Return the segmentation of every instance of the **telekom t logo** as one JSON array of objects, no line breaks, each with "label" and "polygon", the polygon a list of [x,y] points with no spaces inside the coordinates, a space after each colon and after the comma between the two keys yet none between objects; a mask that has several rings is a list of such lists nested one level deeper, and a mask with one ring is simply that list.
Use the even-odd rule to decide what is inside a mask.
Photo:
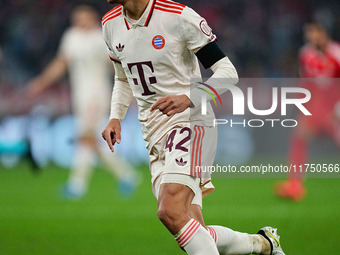
[{"label": "telekom t logo", "polygon": [[[281,87],[281,115],[287,115],[287,105],[294,105],[305,115],[313,115],[302,105],[308,102],[311,98],[311,94],[309,90],[303,88],[295,87]],[[269,109],[263,110],[259,110],[254,107],[253,98],[253,88],[248,86],[247,91],[247,104],[249,111],[255,115],[262,116],[266,116],[274,113],[278,106],[278,99],[279,97],[278,92],[278,88],[274,87],[272,90],[272,105]],[[230,90],[233,98],[233,115],[245,115],[245,97],[242,91],[239,87],[232,85],[224,85],[223,88]],[[207,115],[207,98],[204,94],[202,97],[201,111],[202,115]],[[301,94],[305,96],[302,98],[289,98],[287,94]],[[218,98],[218,99],[221,100],[219,96],[215,90],[214,92]],[[209,94],[212,98],[212,94],[204,89],[203,90]],[[216,106],[216,102],[214,99],[215,104]],[[221,104],[222,106],[222,102],[220,101]]]},{"label": "telekom t logo", "polygon": [[[142,85],[144,92],[143,90],[142,96],[147,96],[152,95],[157,93],[150,91],[147,85],[147,83],[144,71],[143,66],[145,66],[150,69],[153,74],[154,72],[154,68],[151,61],[145,61],[147,62],[143,62],[129,63],[128,66],[129,69],[131,74],[133,74],[133,66],[137,70],[140,82],[141,86]],[[156,84],[157,82],[156,77],[152,76],[153,77],[149,77],[149,83],[152,84]],[[138,86],[139,84],[138,80],[137,78],[133,78],[134,84]]]}]

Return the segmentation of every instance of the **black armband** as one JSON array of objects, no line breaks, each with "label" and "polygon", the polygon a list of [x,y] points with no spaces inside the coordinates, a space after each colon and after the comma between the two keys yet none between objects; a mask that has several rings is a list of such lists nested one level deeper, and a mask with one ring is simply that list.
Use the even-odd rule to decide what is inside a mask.
[{"label": "black armband", "polygon": [[209,68],[213,65],[220,60],[225,57],[225,55],[221,49],[216,41],[214,41],[201,48],[196,54],[197,58],[198,58],[204,67],[204,68],[208,69]]}]

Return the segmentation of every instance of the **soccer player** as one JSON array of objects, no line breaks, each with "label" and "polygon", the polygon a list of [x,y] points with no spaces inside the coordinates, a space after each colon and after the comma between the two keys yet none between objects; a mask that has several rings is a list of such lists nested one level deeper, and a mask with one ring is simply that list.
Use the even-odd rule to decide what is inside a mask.
[{"label": "soccer player", "polygon": [[[298,115],[299,124],[292,134],[289,150],[288,160],[290,164],[299,166],[308,162],[308,144],[311,138],[318,136],[325,133],[332,137],[336,144],[340,146],[340,135],[338,122],[340,118],[340,87],[338,83],[330,79],[317,79],[314,81],[303,82],[302,86],[310,91],[313,99],[306,106],[312,114],[312,116],[306,116],[302,114]],[[301,50],[299,58],[300,68],[300,73],[302,78],[340,78],[340,45],[329,38],[326,31],[323,26],[315,22],[305,24],[304,32],[306,43]],[[304,198],[306,191],[303,182],[303,174],[299,172],[295,173],[291,173],[288,180],[277,185],[276,192],[278,196],[287,198],[298,201]]]},{"label": "soccer player", "polygon": [[99,15],[95,7],[89,4],[83,3],[75,6],[71,14],[71,20],[72,26],[66,30],[62,38],[58,54],[54,59],[41,74],[30,82],[28,88],[28,93],[32,96],[39,94],[47,88],[52,85],[68,71],[70,79],[73,109],[73,112],[76,118],[77,133],[78,139],[75,158],[74,165],[67,183],[64,187],[64,195],[68,198],[79,198],[85,194],[93,167],[92,165],[95,158],[98,154],[108,166],[108,170],[120,180],[120,187],[124,193],[133,191],[135,184],[135,173],[131,166],[123,161],[118,155],[113,156],[103,148],[98,140],[98,131],[102,123],[109,113],[109,108],[106,102],[109,99],[112,87],[112,68],[108,59],[106,47],[103,41]]},{"label": "soccer player", "polygon": [[[120,4],[104,15],[102,21],[104,38],[108,47],[110,58],[113,62],[116,71],[115,84],[112,96],[110,121],[102,134],[112,152],[114,144],[121,142],[121,123],[133,96],[138,100],[139,118],[149,154],[153,193],[158,200],[158,217],[173,235],[180,247],[189,254],[283,254],[276,229],[269,227],[262,228],[259,233],[253,235],[237,232],[225,227],[217,226],[205,226],[202,214],[202,197],[207,195],[214,189],[209,176],[204,176],[195,166],[212,165],[215,154],[217,142],[217,128],[205,124],[205,119],[200,115],[201,89],[197,86],[190,94],[190,80],[201,76],[197,57],[206,68],[210,68],[215,73],[206,83],[214,90],[223,92],[213,80],[226,77],[235,85],[238,80],[237,72],[231,62],[223,53],[216,42],[216,38],[206,21],[190,8],[182,4],[167,0],[107,0],[112,3]],[[215,117],[209,104],[208,109],[208,118]],[[193,138],[192,148],[189,144]]]}]

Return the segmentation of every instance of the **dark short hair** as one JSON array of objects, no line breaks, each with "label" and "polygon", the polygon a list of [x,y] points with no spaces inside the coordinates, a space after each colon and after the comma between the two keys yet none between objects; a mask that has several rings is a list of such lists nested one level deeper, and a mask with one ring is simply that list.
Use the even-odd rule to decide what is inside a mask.
[{"label": "dark short hair", "polygon": [[100,12],[98,6],[94,3],[90,1],[77,1],[71,5],[71,12],[73,12],[77,10],[82,8],[90,10],[96,12],[98,15]]},{"label": "dark short hair", "polygon": [[314,19],[309,19],[311,20],[307,20],[304,25],[305,26],[313,26],[320,30],[321,30],[327,33],[328,32],[326,27],[323,23],[319,21]]}]

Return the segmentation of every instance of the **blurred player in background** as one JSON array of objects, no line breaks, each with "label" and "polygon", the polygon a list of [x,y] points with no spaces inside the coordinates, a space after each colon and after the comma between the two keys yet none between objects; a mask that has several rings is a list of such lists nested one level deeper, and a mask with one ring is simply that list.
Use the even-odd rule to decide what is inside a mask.
[{"label": "blurred player in background", "polygon": [[[209,173],[202,172],[197,167],[213,165],[217,143],[217,128],[208,121],[214,119],[214,113],[209,103],[207,116],[200,115],[200,106],[203,87],[224,93],[218,80],[227,78],[229,83],[234,85],[239,81],[235,67],[218,46],[215,36],[205,20],[190,8],[182,4],[167,0],[108,0],[108,3],[120,3],[103,17],[103,34],[116,71],[115,84],[112,96],[110,121],[102,134],[113,153],[115,143],[121,142],[121,128],[120,123],[124,117],[133,95],[137,100],[139,119],[142,126],[143,136],[149,151],[150,167],[153,193],[158,201],[158,217],[171,233],[181,248],[191,255],[246,254],[266,254],[283,255],[276,229],[269,227],[264,227],[256,234],[241,233],[222,226],[205,226],[202,211],[202,197],[206,196],[214,190]],[[204,85],[198,85],[190,92],[191,79],[201,77],[198,58],[206,69],[210,68],[214,74]]]},{"label": "blurred player in background", "polygon": [[[332,137],[336,144],[340,147],[340,135],[338,122],[340,118],[340,82],[329,79],[320,79],[318,80],[305,82],[301,85],[311,92],[312,99],[307,103],[306,107],[312,114],[312,116],[306,116],[302,114],[298,116],[299,124],[292,134],[289,150],[288,162],[291,164],[299,166],[308,162],[308,147],[310,139],[325,133]],[[301,50],[299,58],[301,78],[340,78],[340,45],[329,38],[325,29],[320,23],[312,22],[305,25],[304,32],[306,43]],[[303,182],[303,173],[291,173],[288,180],[277,185],[276,190],[276,194],[281,197],[292,199],[298,201],[304,198],[306,191]]]},{"label": "blurred player in background", "polygon": [[109,100],[112,88],[112,68],[107,58],[106,47],[104,42],[102,36],[98,13],[95,7],[87,3],[81,3],[74,6],[71,16],[71,20],[72,26],[66,30],[62,38],[57,56],[53,60],[41,74],[30,82],[28,88],[28,92],[30,96],[34,96],[42,92],[63,76],[64,76],[68,69],[71,87],[73,110],[76,120],[78,140],[74,165],[67,183],[63,189],[64,196],[68,198],[77,198],[83,196],[87,189],[90,176],[93,168],[92,165],[96,155],[100,156],[107,165],[110,172],[118,178],[120,182],[120,190],[125,193],[130,193],[134,190],[136,183],[135,176],[136,174],[131,166],[122,160],[119,156],[110,154],[99,144],[98,137],[98,133],[99,129],[107,117],[109,109],[107,102]]}]

